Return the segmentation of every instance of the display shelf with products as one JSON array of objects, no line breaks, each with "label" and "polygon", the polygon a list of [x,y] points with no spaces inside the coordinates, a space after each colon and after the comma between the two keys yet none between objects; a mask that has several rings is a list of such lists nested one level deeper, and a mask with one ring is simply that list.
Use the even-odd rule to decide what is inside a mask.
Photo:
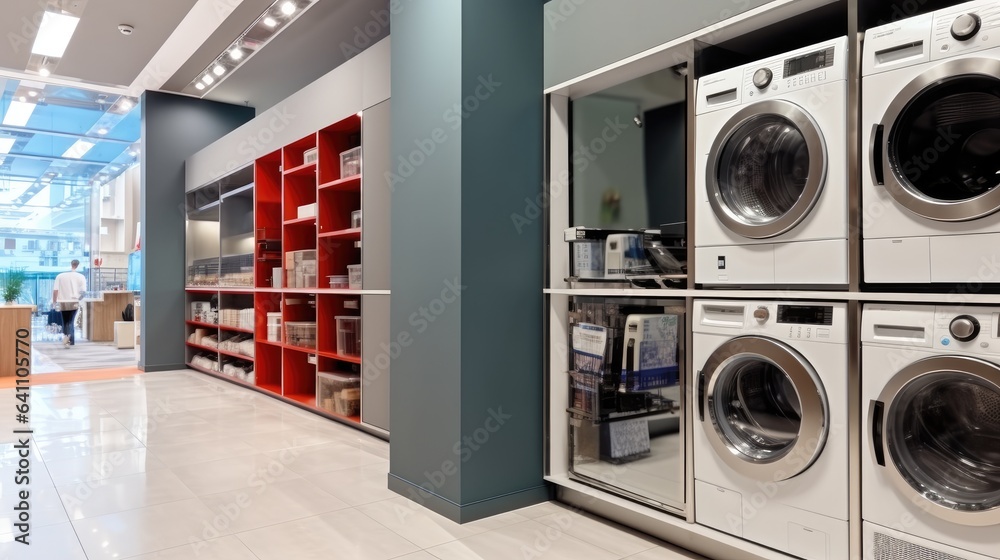
[{"label": "display shelf with products", "polygon": [[[379,194],[368,208],[374,218],[362,227],[361,212],[366,197],[362,169],[362,116],[353,115],[257,159],[248,169],[254,173],[246,188],[220,186],[217,206],[196,206],[194,202],[212,204],[212,190],[200,194],[190,205],[209,226],[188,241],[189,248],[215,246],[218,253],[201,251],[196,256],[215,262],[214,270],[198,271],[196,288],[188,291],[189,302],[207,302],[206,317],[187,317],[187,336],[202,328],[199,341],[189,340],[187,362],[194,369],[246,384],[326,416],[360,426],[376,435],[388,435],[388,375],[372,394],[353,377],[360,376],[364,362],[378,353],[377,340],[388,338],[388,313],[369,324],[363,317],[361,301],[370,292],[387,301],[388,289],[362,290],[363,227],[388,228],[388,200]],[[382,150],[388,150],[388,106],[379,118]],[[387,271],[388,250],[373,251],[372,263],[384,258]],[[321,374],[347,378],[324,384],[317,383]],[[366,351],[362,344],[362,327],[375,344]],[[362,403],[371,403],[368,422]],[[387,233],[375,232],[377,239],[387,239]]]}]

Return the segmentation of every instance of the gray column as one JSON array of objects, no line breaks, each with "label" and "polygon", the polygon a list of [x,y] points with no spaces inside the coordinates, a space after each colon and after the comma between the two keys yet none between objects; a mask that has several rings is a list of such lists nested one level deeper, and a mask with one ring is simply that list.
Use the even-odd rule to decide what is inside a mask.
[{"label": "gray column", "polygon": [[188,157],[253,118],[256,114],[254,108],[206,101],[184,96],[155,92],[145,92],[142,98],[141,208],[142,282],[142,307],[140,368],[146,371],[164,371],[183,368],[185,360],[184,336],[185,230],[184,197],[185,182],[184,167]]},{"label": "gray column", "polygon": [[542,365],[542,225],[535,219],[513,220],[542,189],[542,7],[537,0],[482,1],[443,0],[402,3],[392,18],[392,172],[386,179],[392,195],[391,337],[400,345],[392,363],[390,488],[454,520],[465,522],[547,499],[548,491],[543,480]]}]

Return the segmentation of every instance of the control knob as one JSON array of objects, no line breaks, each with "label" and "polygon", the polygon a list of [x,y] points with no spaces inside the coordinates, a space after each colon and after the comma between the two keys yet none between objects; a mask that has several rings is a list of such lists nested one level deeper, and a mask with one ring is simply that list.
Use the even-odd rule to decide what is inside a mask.
[{"label": "control knob", "polygon": [[772,80],[773,74],[771,70],[767,68],[759,68],[754,74],[752,80],[753,84],[759,89],[766,89]]},{"label": "control knob", "polygon": [[980,323],[975,317],[968,315],[962,315],[953,319],[950,324],[949,329],[952,336],[957,340],[963,342],[967,342],[975,339],[980,334]]},{"label": "control knob", "polygon": [[761,324],[766,323],[770,316],[770,313],[767,307],[759,307],[753,311],[753,317]]},{"label": "control knob", "polygon": [[981,20],[978,15],[971,13],[967,13],[959,16],[955,19],[951,27],[951,34],[956,40],[965,41],[970,39],[977,34],[981,27]]}]

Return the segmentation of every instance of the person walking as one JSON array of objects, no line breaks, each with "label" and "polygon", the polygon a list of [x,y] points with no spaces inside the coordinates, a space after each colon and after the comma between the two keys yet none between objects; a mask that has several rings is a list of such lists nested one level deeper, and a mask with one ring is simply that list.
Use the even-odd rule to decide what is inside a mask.
[{"label": "person walking", "polygon": [[71,262],[71,270],[59,274],[56,278],[53,285],[53,301],[59,305],[63,321],[63,344],[66,348],[75,343],[75,317],[79,308],[80,302],[87,288],[85,276],[76,270],[80,262],[74,258]]}]

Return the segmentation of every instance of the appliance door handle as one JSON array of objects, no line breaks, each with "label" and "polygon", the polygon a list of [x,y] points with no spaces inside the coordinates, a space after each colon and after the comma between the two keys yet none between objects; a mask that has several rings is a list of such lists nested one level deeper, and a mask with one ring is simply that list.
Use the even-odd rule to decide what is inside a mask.
[{"label": "appliance door handle", "polygon": [[875,459],[877,464],[883,467],[885,466],[884,427],[884,404],[880,401],[872,401],[871,430],[872,441]]},{"label": "appliance door handle", "polygon": [[872,177],[876,185],[884,185],[884,125],[878,124],[873,127],[871,138],[871,148],[870,161]]},{"label": "appliance door handle", "polygon": [[634,389],[633,386],[635,376],[634,371],[634,357],[635,339],[629,339],[627,345],[625,370],[626,374],[624,379],[626,391],[630,391]]},{"label": "appliance door handle", "polygon": [[698,373],[697,392],[699,416],[700,421],[704,421],[704,414],[705,384],[704,373],[699,370]]}]

